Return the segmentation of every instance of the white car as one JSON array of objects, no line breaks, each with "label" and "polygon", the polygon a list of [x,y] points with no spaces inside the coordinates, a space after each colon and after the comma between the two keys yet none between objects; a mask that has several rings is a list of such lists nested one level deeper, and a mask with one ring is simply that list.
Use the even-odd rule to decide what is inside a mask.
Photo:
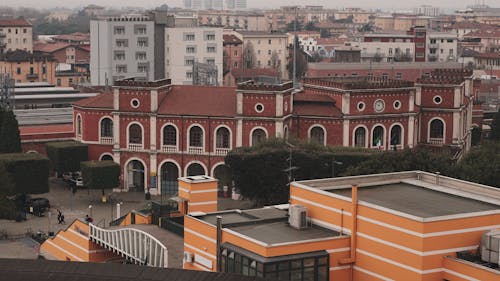
[{"label": "white car", "polygon": [[76,180],[76,186],[79,187],[83,187],[83,181],[82,177],[78,177]]}]

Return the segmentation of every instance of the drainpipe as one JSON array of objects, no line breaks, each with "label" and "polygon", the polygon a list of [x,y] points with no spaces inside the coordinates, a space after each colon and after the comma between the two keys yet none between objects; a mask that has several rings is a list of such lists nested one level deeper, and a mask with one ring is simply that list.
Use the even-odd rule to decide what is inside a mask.
[{"label": "drainpipe", "polygon": [[216,260],[216,271],[219,272],[221,271],[220,265],[221,255],[220,250],[222,231],[222,216],[217,216],[216,219]]},{"label": "drainpipe", "polygon": [[351,264],[355,263],[356,257],[356,252],[357,230],[357,221],[358,199],[358,189],[357,185],[352,185],[352,194],[351,199],[352,197],[351,214],[351,220],[351,235],[350,256],[351,257],[342,259],[338,262],[341,264]]}]

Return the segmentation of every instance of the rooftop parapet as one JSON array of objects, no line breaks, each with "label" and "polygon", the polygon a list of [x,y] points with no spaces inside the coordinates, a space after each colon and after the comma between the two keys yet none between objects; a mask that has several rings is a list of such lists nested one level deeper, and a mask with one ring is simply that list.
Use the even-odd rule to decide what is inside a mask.
[{"label": "rooftop parapet", "polygon": [[143,81],[137,80],[134,78],[128,78],[124,79],[118,80],[114,82],[114,86],[119,87],[132,87],[153,88],[159,88],[165,86],[171,85],[171,79],[164,79],[153,81]]},{"label": "rooftop parapet", "polygon": [[466,78],[471,77],[473,74],[472,70],[468,69],[435,69],[428,75],[423,75],[421,78],[417,79],[417,83],[424,84],[460,84],[464,82]]},{"label": "rooftop parapet", "polygon": [[304,78],[303,83],[305,84],[335,88],[346,90],[365,89],[372,89],[395,88],[403,88],[414,87],[414,83],[410,81],[387,79],[377,77],[359,76],[354,77],[336,77],[314,78]]},{"label": "rooftop parapet", "polygon": [[286,82],[279,84],[270,84],[258,83],[252,80],[248,80],[250,81],[243,82],[238,84],[237,89],[238,90],[242,90],[263,91],[286,91],[292,89],[293,89],[293,82],[291,81]]}]

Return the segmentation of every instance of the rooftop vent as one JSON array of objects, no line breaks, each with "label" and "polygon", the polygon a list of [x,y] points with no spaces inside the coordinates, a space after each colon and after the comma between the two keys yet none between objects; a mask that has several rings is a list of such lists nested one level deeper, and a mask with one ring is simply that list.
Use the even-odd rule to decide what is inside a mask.
[{"label": "rooftop vent", "polygon": [[296,229],[302,229],[307,228],[307,208],[303,206],[299,205],[291,205],[289,209],[289,222],[290,226]]},{"label": "rooftop vent", "polygon": [[500,264],[500,229],[495,229],[497,230],[492,230],[483,234],[481,242],[481,259],[486,262],[498,265]]}]

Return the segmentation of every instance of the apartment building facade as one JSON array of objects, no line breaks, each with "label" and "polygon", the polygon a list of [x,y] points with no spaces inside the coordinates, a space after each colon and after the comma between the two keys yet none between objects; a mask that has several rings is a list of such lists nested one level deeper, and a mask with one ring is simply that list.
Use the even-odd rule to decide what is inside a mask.
[{"label": "apartment building facade", "polygon": [[33,41],[32,24],[28,20],[22,19],[5,19],[0,21],[0,43],[6,44],[3,47],[4,51],[11,51],[18,50],[29,51],[29,52],[33,51]]},{"label": "apartment building facade", "polygon": [[156,60],[154,48],[155,44],[155,23],[148,17],[144,16],[130,17],[124,16],[122,17],[115,17],[102,20],[93,20],[90,22],[91,44],[90,68],[92,85],[112,85],[114,81],[128,77],[139,77],[145,80],[151,81],[156,79],[155,67]]},{"label": "apartment building facade", "polygon": [[223,68],[223,47],[222,28],[214,27],[176,27],[172,28],[165,28],[165,59],[164,63],[165,67],[165,75],[170,78],[173,84],[180,85],[189,85],[193,84],[193,67],[195,63],[209,64],[215,67],[217,71],[217,83],[222,86]]},{"label": "apartment building facade", "polygon": [[224,26],[225,28],[236,29],[248,30],[253,31],[269,31],[269,26],[266,19],[264,14],[259,12],[230,11],[224,10],[207,10],[203,11],[198,11],[198,20],[200,25],[212,25]]},{"label": "apartment building facade", "polygon": [[18,49],[13,51],[9,51],[0,55],[0,66],[1,72],[9,74],[11,78],[15,80],[17,83],[34,82],[47,82],[50,84],[55,84],[56,80],[55,76],[56,72],[57,61],[50,55],[38,52],[34,53]]}]

